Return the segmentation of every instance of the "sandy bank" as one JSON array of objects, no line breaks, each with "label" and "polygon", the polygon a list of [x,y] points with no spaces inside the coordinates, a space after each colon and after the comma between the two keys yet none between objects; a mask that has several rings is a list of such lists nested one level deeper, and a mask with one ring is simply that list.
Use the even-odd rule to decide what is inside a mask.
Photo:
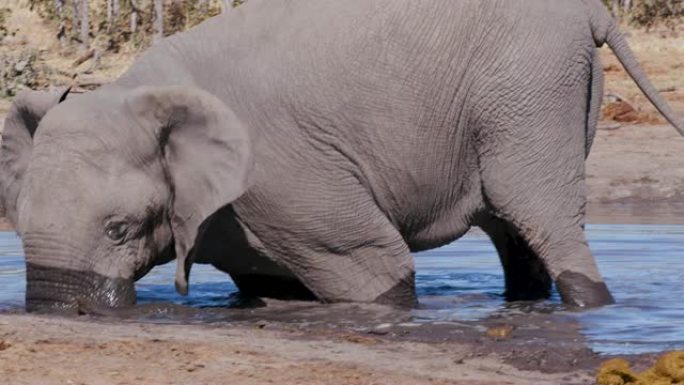
[{"label": "sandy bank", "polygon": [[398,385],[429,384],[487,385],[502,384],[588,384],[593,381],[586,371],[576,370],[552,374],[517,369],[503,361],[496,352],[477,353],[476,345],[456,342],[422,342],[395,340],[388,337],[344,331],[311,330],[260,323],[212,326],[188,325],[160,325],[72,320],[24,315],[0,315],[0,382],[10,384],[86,384],[90,385],[111,384],[305,384],[309,385],[376,384]]}]

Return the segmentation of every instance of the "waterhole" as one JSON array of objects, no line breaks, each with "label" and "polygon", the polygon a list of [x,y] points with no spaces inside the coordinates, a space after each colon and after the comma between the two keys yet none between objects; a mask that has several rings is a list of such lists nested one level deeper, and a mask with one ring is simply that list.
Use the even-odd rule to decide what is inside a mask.
[{"label": "waterhole", "polygon": [[[642,224],[596,224],[587,226],[586,230],[591,248],[597,259],[601,271],[617,302],[613,305],[580,313],[566,312],[557,294],[546,301],[522,308],[505,302],[502,296],[504,281],[497,255],[488,238],[480,231],[472,231],[460,240],[443,248],[415,254],[417,273],[416,280],[421,306],[410,313],[413,322],[456,321],[470,321],[483,319],[497,313],[532,311],[566,313],[577,318],[592,349],[599,353],[614,354],[642,353],[684,348],[684,258],[684,225]],[[213,309],[235,305],[235,288],[228,276],[208,266],[196,266],[192,272],[190,297],[181,297],[175,293],[173,282],[175,263],[156,268],[136,284],[139,304],[168,303],[200,310],[194,313],[196,320],[202,321],[202,309]],[[24,259],[19,238],[13,232],[0,232],[0,311],[9,311],[24,308],[25,275]],[[164,322],[174,321],[166,315]]]}]

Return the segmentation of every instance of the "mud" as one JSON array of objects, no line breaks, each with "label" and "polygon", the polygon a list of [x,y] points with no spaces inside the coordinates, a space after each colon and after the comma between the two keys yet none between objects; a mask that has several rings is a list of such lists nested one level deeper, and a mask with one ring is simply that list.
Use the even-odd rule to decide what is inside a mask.
[{"label": "mud", "polygon": [[[589,349],[572,314],[522,303],[515,304],[517,309],[474,322],[415,322],[411,312],[379,305],[345,304],[326,305],[308,302],[260,301],[234,302],[243,308],[219,308],[199,309],[163,304],[146,305],[107,314],[66,317],[28,315],[22,312],[0,314],[0,371],[9,384],[65,383],[84,384],[210,384],[222,381],[238,384],[479,384],[539,384],[568,385],[593,384],[600,364],[613,357],[596,355]],[[621,356],[636,370],[643,370],[655,364],[655,355]]]},{"label": "mud", "polygon": [[[534,313],[492,318],[478,322],[414,323],[408,312],[378,305],[341,304],[331,305],[269,301],[266,307],[239,309],[193,309],[163,305],[143,306],[116,314],[68,318],[15,314],[0,314],[0,340],[5,348],[0,351],[0,371],[11,384],[42,384],[47,378],[52,383],[98,384],[112,383],[121,384],[209,384],[219,380],[239,384],[480,384],[553,384],[568,385],[593,383],[593,374],[602,359],[588,349],[576,323],[569,316]],[[503,328],[507,333],[490,333]],[[164,325],[163,319],[173,323]]]}]

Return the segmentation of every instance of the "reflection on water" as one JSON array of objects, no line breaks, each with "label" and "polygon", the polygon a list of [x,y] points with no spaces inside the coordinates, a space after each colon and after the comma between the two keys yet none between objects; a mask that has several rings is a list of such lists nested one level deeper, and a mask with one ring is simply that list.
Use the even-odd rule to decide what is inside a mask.
[{"label": "reflection on water", "polygon": [[[577,314],[586,334],[596,351],[606,353],[637,353],[677,348],[684,348],[684,304],[684,225],[588,225],[587,235],[602,272],[617,301],[616,305]],[[503,288],[503,276],[495,251],[486,237],[480,231],[474,231],[452,245],[416,255],[417,285],[421,306],[412,312],[416,321],[448,320],[452,321],[481,319],[496,313],[530,311],[529,305],[506,304],[501,295]],[[205,266],[194,266],[191,281],[191,295],[187,297],[178,296],[173,289],[174,264],[169,264],[155,269],[137,284],[139,302],[143,304],[165,302],[196,307],[223,307],[233,304],[230,294],[237,291],[226,275]],[[14,233],[0,233],[0,311],[23,306],[24,286],[24,264],[19,240]],[[531,306],[534,311],[564,311],[558,296],[554,295],[550,300]]]}]

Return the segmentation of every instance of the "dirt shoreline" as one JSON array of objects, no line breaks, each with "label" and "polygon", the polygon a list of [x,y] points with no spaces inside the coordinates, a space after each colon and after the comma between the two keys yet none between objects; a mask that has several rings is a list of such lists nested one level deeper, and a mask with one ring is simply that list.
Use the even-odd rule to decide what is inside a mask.
[{"label": "dirt shoreline", "polygon": [[[170,305],[145,305],[113,315],[68,317],[29,315],[22,312],[0,313],[0,379],[3,384],[37,385],[46,383],[95,385],[104,384],[230,384],[383,385],[435,384],[468,385],[582,385],[595,383],[594,376],[599,365],[610,357],[597,355],[590,350],[575,319],[567,313],[521,312],[497,315],[475,322],[440,322],[414,323],[407,312],[378,305],[343,304],[326,305],[307,303],[268,301],[268,307],[248,309],[193,309]],[[656,361],[654,354],[623,356],[639,371]]]},{"label": "dirt shoreline", "polygon": [[[350,384],[388,384],[398,385],[421,384],[484,385],[504,384],[576,385],[593,383],[592,374],[600,359],[580,343],[581,339],[571,327],[564,330],[533,332],[535,338],[530,339],[530,331],[514,329],[510,336],[499,339],[487,336],[487,332],[463,323],[419,326],[412,324],[394,325],[381,330],[355,331],[348,328],[312,326],[307,323],[284,323],[276,321],[260,321],[225,323],[210,325],[164,325],[89,318],[71,319],[20,314],[0,314],[0,376],[9,384],[37,385],[46,383],[65,384],[221,384]],[[545,325],[545,320],[538,320],[537,325]]]}]

